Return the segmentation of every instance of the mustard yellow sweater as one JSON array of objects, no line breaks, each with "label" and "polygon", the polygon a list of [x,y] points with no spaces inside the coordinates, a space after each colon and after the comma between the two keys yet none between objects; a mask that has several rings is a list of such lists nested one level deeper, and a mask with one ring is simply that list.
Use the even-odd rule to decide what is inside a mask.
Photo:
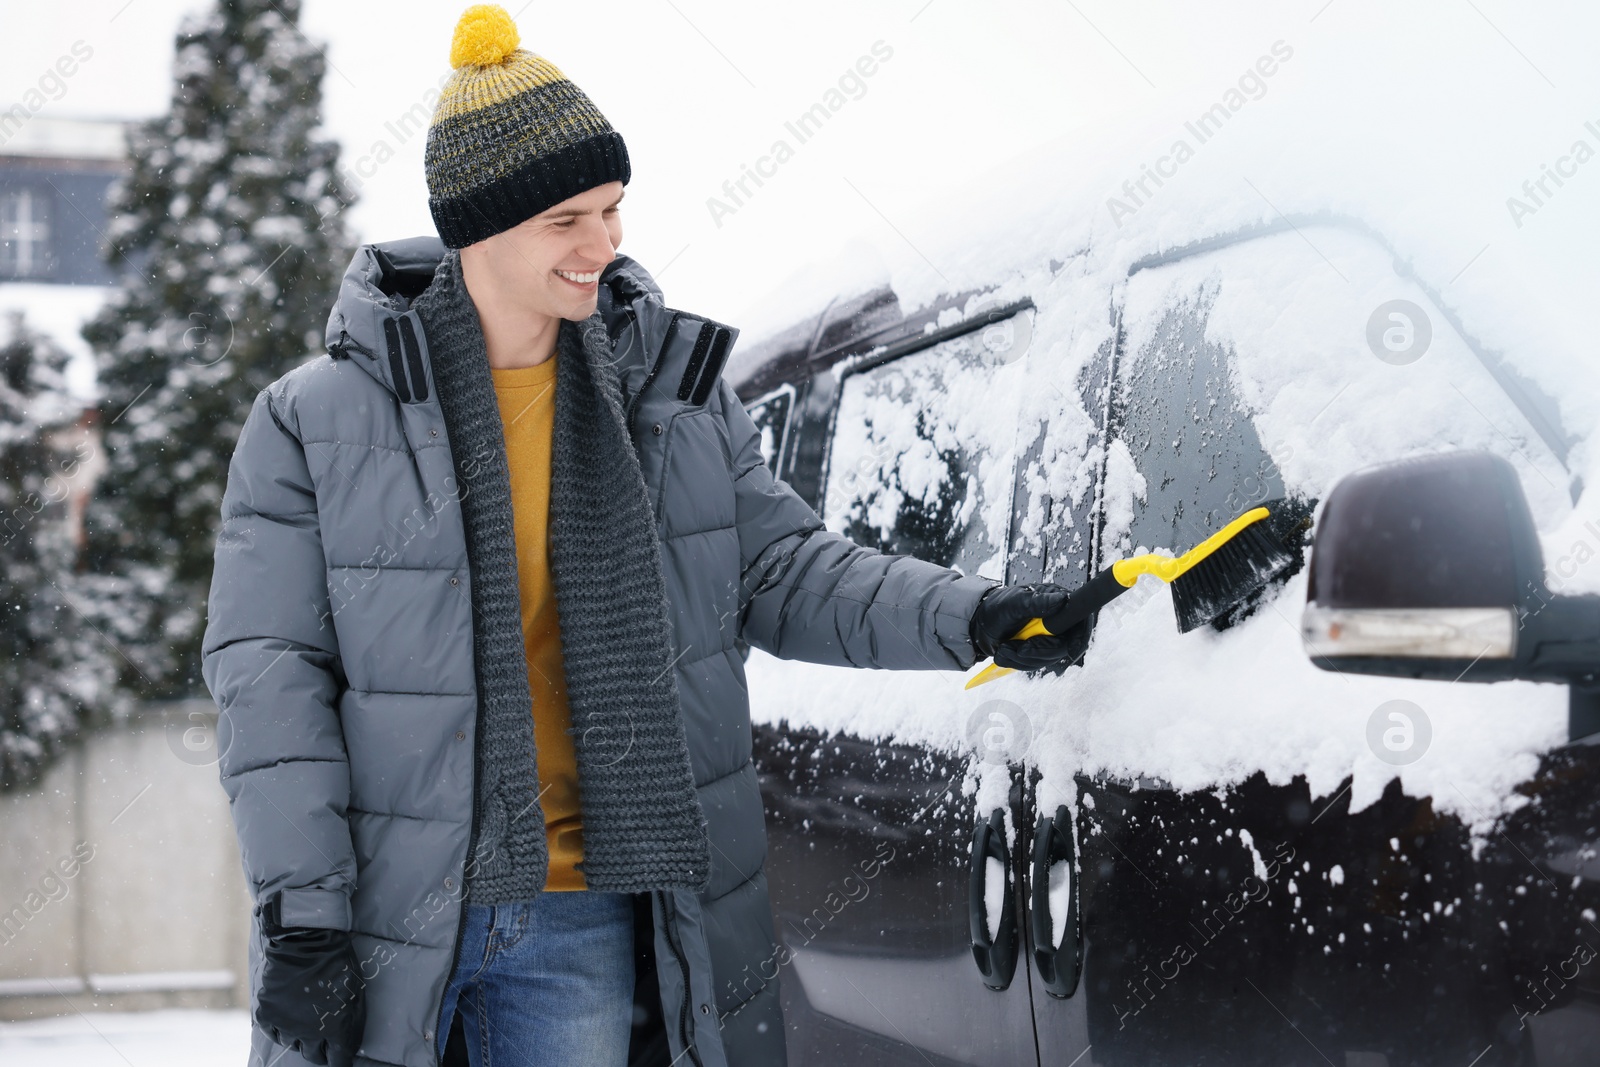
[{"label": "mustard yellow sweater", "polygon": [[548,556],[550,475],[557,360],[553,357],[533,367],[490,370],[504,427],[512,500],[522,622],[532,697],[540,792],[538,800],[545,819],[549,859],[546,891],[583,890],[586,882],[577,867],[583,856],[581,812],[575,751],[565,685],[557,607]]}]

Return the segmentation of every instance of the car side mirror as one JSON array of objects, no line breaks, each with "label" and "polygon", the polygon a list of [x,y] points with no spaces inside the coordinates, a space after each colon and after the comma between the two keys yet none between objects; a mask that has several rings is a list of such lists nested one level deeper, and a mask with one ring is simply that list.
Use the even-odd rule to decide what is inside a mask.
[{"label": "car side mirror", "polygon": [[1505,459],[1483,452],[1459,452],[1404,460],[1357,472],[1341,480],[1326,497],[1313,541],[1302,633],[1307,654],[1320,669],[1389,676],[1482,682],[1516,679],[1568,683],[1572,688],[1568,734],[1573,738],[1600,732],[1600,596],[1557,596],[1548,591],[1538,536],[1515,470]]}]

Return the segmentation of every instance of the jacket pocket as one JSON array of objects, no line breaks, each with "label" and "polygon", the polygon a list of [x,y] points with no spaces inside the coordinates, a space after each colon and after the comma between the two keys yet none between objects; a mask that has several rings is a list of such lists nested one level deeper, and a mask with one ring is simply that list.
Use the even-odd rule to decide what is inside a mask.
[{"label": "jacket pocket", "polygon": [[733,527],[736,523],[735,492],[725,444],[716,415],[702,406],[675,413],[666,429],[660,499],[658,504],[663,536],[679,536],[698,531]]}]

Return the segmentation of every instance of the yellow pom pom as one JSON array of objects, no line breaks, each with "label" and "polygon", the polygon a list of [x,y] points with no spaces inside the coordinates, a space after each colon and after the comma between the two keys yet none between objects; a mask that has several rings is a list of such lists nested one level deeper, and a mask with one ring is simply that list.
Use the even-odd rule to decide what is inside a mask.
[{"label": "yellow pom pom", "polygon": [[500,64],[519,47],[520,40],[519,33],[510,15],[500,5],[480,4],[468,8],[461,16],[455,29],[450,52],[450,62],[453,70],[465,66],[490,66]]}]

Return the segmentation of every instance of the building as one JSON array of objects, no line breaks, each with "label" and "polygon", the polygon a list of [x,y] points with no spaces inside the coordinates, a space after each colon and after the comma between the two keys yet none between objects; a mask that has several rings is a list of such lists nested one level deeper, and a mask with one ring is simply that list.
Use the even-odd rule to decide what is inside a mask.
[{"label": "building", "polygon": [[[246,1007],[250,904],[224,795],[217,785],[214,705],[206,699],[143,707],[131,720],[91,731],[33,786],[0,797],[0,1021],[99,1011]],[[124,123],[53,118],[0,111],[0,336],[20,309],[31,331],[47,335],[74,357],[70,386],[83,404],[79,417],[51,435],[58,452],[75,460],[57,470],[49,494],[81,547],[82,512],[104,463],[92,354],[78,332],[114,291],[114,273],[101,258],[110,228],[106,194],[124,169]]]},{"label": "building", "polygon": [[125,171],[125,123],[119,121],[68,119],[0,112],[0,310],[21,309],[33,328],[49,335],[77,359],[74,383],[86,399],[92,397],[93,371],[88,348],[77,332],[111,294],[115,276],[101,257],[110,223],[107,200],[111,184]]},{"label": "building", "polygon": [[114,290],[114,275],[103,259],[110,219],[106,203],[111,184],[125,171],[125,125],[122,121],[71,119],[25,114],[15,110],[0,113],[0,320],[9,320],[11,312],[21,312],[30,329],[47,336],[71,355],[69,386],[84,406],[75,423],[56,434],[55,443],[64,451],[91,458],[75,467],[67,486],[66,519],[81,544],[83,511],[104,461],[100,443],[100,414],[96,400],[93,357],[79,332]]},{"label": "building", "polygon": [[106,204],[109,185],[124,172],[124,122],[32,116],[21,120],[13,113],[0,113],[0,284],[29,283],[63,286],[108,287],[114,279],[100,257],[109,220]]}]

